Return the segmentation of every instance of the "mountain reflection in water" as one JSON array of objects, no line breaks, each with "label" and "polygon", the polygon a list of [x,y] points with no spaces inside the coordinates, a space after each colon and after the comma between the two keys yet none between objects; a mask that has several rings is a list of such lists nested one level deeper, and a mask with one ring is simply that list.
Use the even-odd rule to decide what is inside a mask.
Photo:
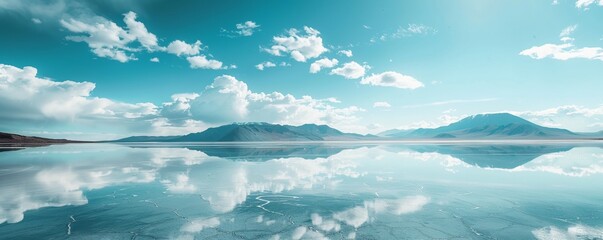
[{"label": "mountain reflection in water", "polygon": [[538,238],[545,239],[554,236],[572,237],[577,228],[582,236],[598,238],[602,227],[603,192],[596,190],[603,179],[603,149],[596,145],[536,144],[399,144],[395,143],[351,144],[273,144],[254,143],[250,144],[169,145],[67,144],[0,152],[0,236],[10,239],[21,238],[97,238],[276,238],[288,239],[347,238]]}]

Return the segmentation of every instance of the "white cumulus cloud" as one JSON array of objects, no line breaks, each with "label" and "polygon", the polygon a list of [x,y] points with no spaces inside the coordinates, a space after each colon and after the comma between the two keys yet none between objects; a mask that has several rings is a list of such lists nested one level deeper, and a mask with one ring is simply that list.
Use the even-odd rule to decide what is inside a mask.
[{"label": "white cumulus cloud", "polygon": [[309,72],[312,73],[316,73],[320,71],[321,69],[326,68],[331,68],[337,65],[338,64],[338,60],[334,58],[332,59],[324,58],[319,60],[318,60],[311,64]]},{"label": "white cumulus cloud", "polygon": [[[355,106],[339,107],[340,102],[336,98],[316,99],[310,96],[296,97],[290,94],[276,92],[268,93],[251,91],[246,83],[228,75],[216,77],[210,85],[195,92],[173,94],[171,100],[159,106],[147,102],[135,103],[127,103],[100,97],[92,97],[91,94],[96,85],[90,82],[55,81],[37,76],[37,69],[30,67],[21,68],[0,64],[0,123],[27,126],[34,130],[41,130],[30,127],[37,126],[44,128],[49,125],[65,127],[65,131],[72,131],[78,127],[92,125],[98,128],[105,127],[115,136],[134,135],[167,135],[182,134],[201,131],[212,125],[232,123],[238,121],[266,122],[296,125],[308,123],[327,124],[342,130],[357,129],[359,118],[357,114],[365,110]],[[98,139],[93,136],[85,139]]]},{"label": "white cumulus cloud", "polygon": [[203,69],[222,69],[223,63],[220,61],[211,59],[207,59],[207,57],[203,55],[198,55],[200,56],[196,56],[188,57],[186,58],[189,63],[190,63],[190,67],[194,69],[198,68]]},{"label": "white cumulus cloud", "polygon": [[88,18],[78,19],[69,18],[60,20],[61,25],[68,30],[74,33],[78,33],[81,35],[67,36],[68,40],[87,43],[93,53],[100,57],[105,57],[122,62],[136,59],[133,53],[137,51],[135,47],[129,45],[137,41],[140,45],[148,51],[163,50],[163,48],[158,45],[156,36],[148,31],[144,24],[136,20],[137,16],[135,12],[129,12],[124,15],[123,21],[126,23],[127,29],[122,28],[115,23],[104,18],[96,16]]},{"label": "white cumulus cloud", "polygon": [[389,108],[392,106],[387,102],[381,101],[383,102],[374,102],[373,107],[376,108]]},{"label": "white cumulus cloud", "polygon": [[521,55],[530,57],[534,59],[539,59],[550,58],[558,60],[580,59],[598,60],[603,61],[603,48],[599,47],[577,47],[571,42],[575,39],[570,36],[577,29],[577,25],[570,25],[562,30],[559,35],[560,39],[563,43],[550,43],[532,47],[524,50],[519,53]]},{"label": "white cumulus cloud", "polygon": [[126,45],[134,40],[133,36],[116,24],[103,18],[97,17],[86,22],[74,19],[62,20],[60,21],[61,25],[70,31],[76,33],[82,33],[86,35],[68,36],[68,40],[79,42],[86,42],[91,49],[91,51],[100,57],[107,57],[122,62],[126,62],[135,59],[135,57],[125,52],[132,50]]},{"label": "white cumulus cloud", "polygon": [[288,53],[295,61],[304,62],[308,59],[319,57],[323,53],[328,51],[328,49],[324,47],[322,38],[319,31],[310,27],[305,26],[304,29],[305,34],[294,28],[287,31],[287,35],[283,36],[277,36],[273,37],[274,45],[269,48],[265,48],[264,51],[276,56],[281,56],[285,53]]},{"label": "white cumulus cloud", "polygon": [[576,48],[573,44],[569,43],[564,43],[562,44],[546,44],[539,46],[535,46],[527,49],[520,52],[520,55],[528,56],[534,59],[539,59],[550,58],[560,60],[566,60],[578,58],[603,61],[603,48],[597,47],[592,47]]},{"label": "white cumulus cloud", "polygon": [[252,21],[247,21],[243,23],[236,24],[237,33],[242,36],[249,36],[253,35],[254,31],[256,31],[256,28],[258,28],[261,26]]},{"label": "white cumulus cloud", "polygon": [[126,25],[128,29],[129,34],[139,41],[140,44],[149,51],[153,51],[162,49],[158,44],[156,35],[150,33],[142,22],[136,20],[137,14],[131,11],[123,15],[125,16],[123,20]]},{"label": "white cumulus cloud", "polygon": [[178,56],[185,55],[190,56],[199,54],[199,53],[201,49],[201,45],[202,43],[198,40],[194,43],[193,44],[189,44],[183,41],[179,40],[175,40],[170,43],[167,48],[167,52]]},{"label": "white cumulus cloud", "polygon": [[414,89],[419,88],[425,86],[421,82],[410,76],[391,71],[387,71],[379,74],[373,74],[370,76],[363,78],[360,83],[363,84],[373,85],[376,86],[393,87],[405,89]]},{"label": "white cumulus cloud", "polygon": [[292,95],[278,92],[267,93],[250,91],[246,83],[238,80],[234,76],[223,75],[215,78],[213,83],[206,87],[204,91],[196,95],[174,99],[173,102],[164,104],[170,105],[170,116],[189,116],[193,119],[205,122],[219,124],[240,121],[266,122],[297,125],[306,123],[329,124],[335,127],[345,128],[355,123],[358,118],[356,114],[365,110],[355,106],[340,108],[333,105],[340,103],[335,99],[331,98],[323,99],[315,99],[310,96],[304,96],[298,99]]},{"label": "white cumulus cloud", "polygon": [[330,73],[333,74],[342,76],[347,79],[356,79],[364,76],[366,72],[366,70],[370,68],[369,66],[365,65],[361,65],[354,61],[350,61],[352,62],[345,63],[342,67],[333,69]]},{"label": "white cumulus cloud", "polygon": [[32,67],[17,68],[13,66],[0,64],[0,120],[21,122],[26,121],[77,122],[75,121],[113,122],[117,121],[126,123],[136,119],[143,120],[156,115],[158,107],[151,103],[139,103],[133,104],[114,101],[110,99],[90,96],[96,84],[89,82],[81,82],[67,81],[59,82],[44,78],[37,77],[37,69]]},{"label": "white cumulus cloud", "polygon": [[174,40],[166,47],[160,46],[156,35],[150,32],[143,23],[137,20],[137,14],[131,11],[124,14],[123,20],[126,26],[122,27],[111,21],[99,16],[62,19],[59,21],[63,27],[73,33],[78,33],[79,35],[66,36],[68,40],[87,43],[93,53],[100,57],[108,58],[122,62],[127,62],[133,60],[137,60],[135,54],[144,51],[148,52],[161,51],[180,56],[186,56],[191,68],[210,69],[229,69],[236,68],[235,64],[227,67],[222,67],[223,63],[217,60],[210,60],[204,55],[199,55],[202,50],[202,43],[198,40],[190,44],[180,40]]}]

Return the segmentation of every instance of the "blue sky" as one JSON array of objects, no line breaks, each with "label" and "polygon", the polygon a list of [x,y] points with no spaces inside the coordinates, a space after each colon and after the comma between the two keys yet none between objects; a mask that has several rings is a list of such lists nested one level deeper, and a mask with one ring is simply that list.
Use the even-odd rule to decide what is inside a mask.
[{"label": "blue sky", "polygon": [[230,122],[259,121],[296,125],[304,123],[327,124],[349,132],[374,133],[393,128],[434,127],[447,124],[466,116],[486,112],[510,112],[547,126],[567,128],[576,131],[603,131],[603,100],[600,93],[603,70],[603,1],[382,1],[377,4],[373,1],[178,1],[69,1],[7,0],[0,3],[0,131],[55,137],[82,139],[104,139],[132,135],[160,135],[183,134]]}]

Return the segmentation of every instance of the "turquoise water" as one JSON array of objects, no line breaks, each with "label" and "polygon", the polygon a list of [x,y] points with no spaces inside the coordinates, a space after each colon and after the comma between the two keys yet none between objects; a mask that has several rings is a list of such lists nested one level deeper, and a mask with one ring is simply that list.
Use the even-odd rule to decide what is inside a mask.
[{"label": "turquoise water", "polygon": [[588,143],[511,144],[507,143],[427,144],[392,143],[349,144],[258,144],[191,145],[149,144],[129,145],[107,144],[72,144],[30,148],[0,152],[0,238],[6,239],[324,239],[603,239],[603,145]]}]

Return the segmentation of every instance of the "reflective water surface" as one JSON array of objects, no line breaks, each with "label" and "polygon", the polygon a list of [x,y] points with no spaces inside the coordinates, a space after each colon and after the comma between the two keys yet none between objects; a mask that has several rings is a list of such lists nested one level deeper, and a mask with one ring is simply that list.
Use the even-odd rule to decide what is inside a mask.
[{"label": "reflective water surface", "polygon": [[385,143],[357,144],[293,144],[257,143],[253,144],[168,145],[162,144],[125,145],[111,144],[72,144],[20,149],[3,149],[0,153],[0,239],[313,239],[603,239],[603,145],[592,143],[571,144],[561,143],[419,144]]}]

